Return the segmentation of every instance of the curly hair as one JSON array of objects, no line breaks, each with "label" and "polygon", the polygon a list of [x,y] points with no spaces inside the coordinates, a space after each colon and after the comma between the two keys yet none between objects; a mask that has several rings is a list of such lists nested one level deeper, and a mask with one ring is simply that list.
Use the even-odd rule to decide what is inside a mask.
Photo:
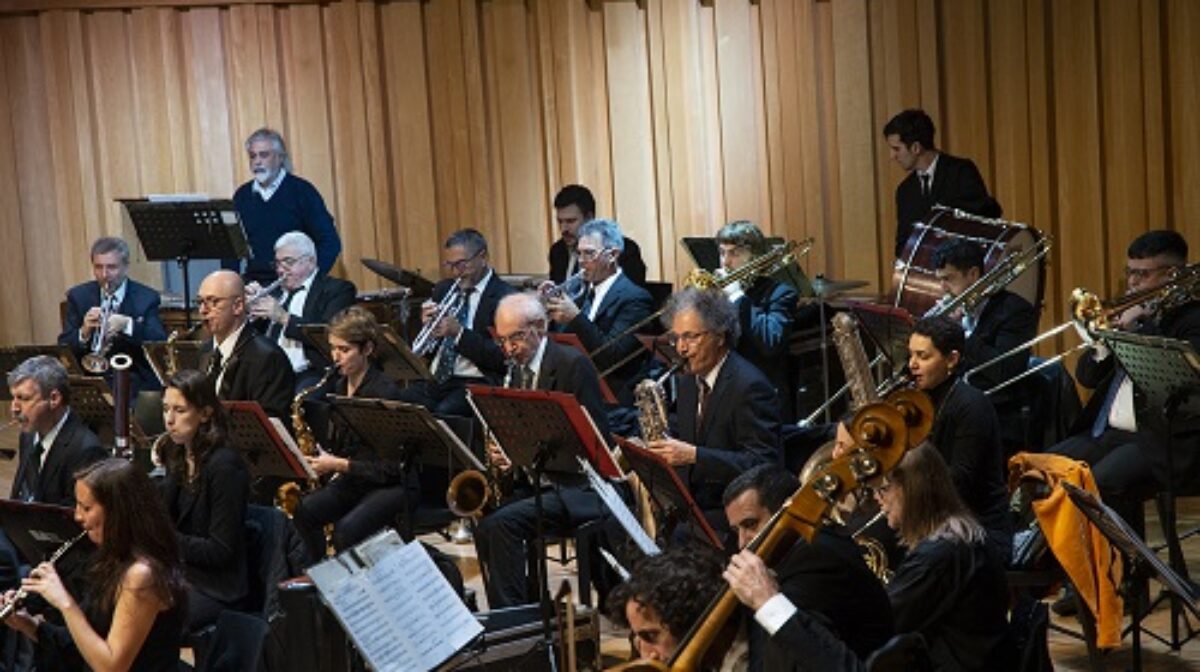
[{"label": "curly hair", "polygon": [[660,322],[669,330],[677,314],[687,310],[696,311],[707,329],[724,336],[726,344],[732,349],[737,344],[741,329],[737,312],[721,289],[701,289],[694,287],[686,287],[668,297]]},{"label": "curly hair", "polygon": [[655,611],[673,637],[682,638],[699,618],[722,586],[723,561],[717,550],[710,547],[690,544],[667,549],[661,554],[644,558],[634,566],[630,579],[614,588],[607,601],[608,614],[613,621],[622,627],[629,628],[629,623],[626,614],[626,604],[632,600]]},{"label": "curly hair", "polygon": [[[212,452],[226,443],[229,430],[229,415],[217,396],[213,382],[198,370],[185,369],[179,371],[168,380],[166,389],[178,389],[188,404],[200,411],[208,408],[210,417],[200,425],[191,447],[194,460],[194,474],[200,474]],[[170,475],[177,475],[188,487],[192,487],[192,479],[187,478],[186,452],[183,447],[167,440],[159,457]]]}]

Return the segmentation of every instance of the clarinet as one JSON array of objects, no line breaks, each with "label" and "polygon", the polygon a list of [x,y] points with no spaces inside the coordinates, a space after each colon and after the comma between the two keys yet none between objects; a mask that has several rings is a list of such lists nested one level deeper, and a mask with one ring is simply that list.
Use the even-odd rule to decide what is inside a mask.
[{"label": "clarinet", "polygon": [[[28,597],[28,591],[23,587],[17,591],[12,600],[0,607],[0,622],[13,614],[24,602]],[[80,534],[64,543],[49,557],[48,562],[53,565],[58,560],[74,546],[78,542],[85,537],[88,531],[84,530]]]}]

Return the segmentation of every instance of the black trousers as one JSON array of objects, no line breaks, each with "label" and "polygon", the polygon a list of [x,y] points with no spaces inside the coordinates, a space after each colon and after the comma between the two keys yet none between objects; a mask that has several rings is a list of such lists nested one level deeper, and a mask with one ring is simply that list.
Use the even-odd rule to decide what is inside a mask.
[{"label": "black trousers", "polygon": [[469,417],[474,417],[474,413],[467,400],[466,385],[471,384],[487,384],[484,378],[468,378],[452,377],[446,381],[441,383],[430,381],[416,381],[401,391],[399,400],[420,405],[439,415],[451,415]]},{"label": "black trousers", "polygon": [[1140,533],[1144,533],[1142,502],[1156,492],[1158,485],[1144,447],[1138,434],[1116,429],[1107,429],[1097,438],[1088,433],[1075,435],[1051,447],[1048,452],[1062,455],[1086,462],[1090,466],[1102,499]]},{"label": "black trousers", "polygon": [[303,497],[293,516],[293,523],[307,550],[307,564],[312,564],[324,559],[326,548],[324,529],[326,524],[334,524],[332,540],[335,550],[339,552],[358,543],[388,525],[395,524],[398,516],[404,512],[406,505],[411,515],[418,503],[419,492],[409,484],[380,484],[343,474],[327,483],[319,489]]}]

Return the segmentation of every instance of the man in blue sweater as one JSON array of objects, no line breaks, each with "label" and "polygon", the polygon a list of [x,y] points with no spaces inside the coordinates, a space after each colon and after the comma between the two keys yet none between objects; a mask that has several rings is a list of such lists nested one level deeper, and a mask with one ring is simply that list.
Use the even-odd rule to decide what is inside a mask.
[{"label": "man in blue sweater", "polygon": [[[342,249],[339,234],[320,194],[311,183],[293,174],[291,162],[282,136],[272,128],[262,128],[252,133],[245,143],[249,158],[249,167],[255,178],[239,187],[232,198],[241,216],[252,254],[243,275],[245,279],[266,285],[276,279],[273,245],[282,235],[291,231],[301,231],[313,240],[316,246],[318,264],[321,274],[328,274]],[[237,270],[237,260],[225,260],[222,267]]]}]

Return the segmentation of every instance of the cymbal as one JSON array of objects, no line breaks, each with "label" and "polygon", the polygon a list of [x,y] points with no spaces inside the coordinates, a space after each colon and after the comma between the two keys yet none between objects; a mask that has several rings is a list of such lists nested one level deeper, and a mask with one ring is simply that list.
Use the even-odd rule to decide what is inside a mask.
[{"label": "cymbal", "polygon": [[401,285],[405,285],[405,271],[389,263],[375,259],[363,258],[361,261],[363,265],[376,274],[396,284]]},{"label": "cymbal", "polygon": [[817,276],[811,280],[811,285],[815,296],[820,297],[827,297],[869,285],[867,281],[859,280],[842,280],[844,281],[831,280],[822,276]]}]

